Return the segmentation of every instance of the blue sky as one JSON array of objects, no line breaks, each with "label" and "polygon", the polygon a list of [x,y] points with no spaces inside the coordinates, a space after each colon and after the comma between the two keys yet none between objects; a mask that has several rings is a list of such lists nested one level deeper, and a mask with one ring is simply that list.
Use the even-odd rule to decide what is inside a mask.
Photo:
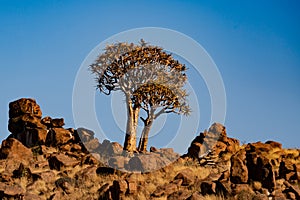
[{"label": "blue sky", "polygon": [[[0,0],[0,58],[1,62],[0,75],[0,139],[2,140],[8,136],[7,124],[8,118],[8,102],[23,97],[31,97],[36,99],[41,106],[44,116],[65,117],[66,127],[74,127],[72,115],[72,91],[76,74],[81,64],[89,52],[102,41],[115,34],[129,29],[143,27],[160,27],[172,29],[186,34],[203,46],[210,55],[218,67],[223,79],[227,96],[227,114],[225,122],[229,135],[246,142],[273,140],[281,141],[285,147],[299,147],[300,136],[298,130],[300,107],[300,14],[298,10],[300,5],[298,1],[140,1],[111,1],[107,2],[95,1],[26,1]],[[97,96],[97,109],[101,115],[101,101],[105,102],[101,96]],[[206,128],[208,119],[203,119],[200,129]],[[201,79],[198,84],[203,84]]]}]

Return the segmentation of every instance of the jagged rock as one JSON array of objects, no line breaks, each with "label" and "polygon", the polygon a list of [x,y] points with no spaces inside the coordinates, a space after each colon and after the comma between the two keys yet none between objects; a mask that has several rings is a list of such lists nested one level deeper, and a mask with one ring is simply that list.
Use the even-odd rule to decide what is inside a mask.
[{"label": "jagged rock", "polygon": [[111,175],[116,173],[116,170],[112,168],[108,167],[99,167],[98,169],[97,167],[96,173],[99,174],[103,175],[104,174],[108,175],[111,174]]},{"label": "jagged rock", "polygon": [[18,117],[25,114],[29,114],[38,118],[41,118],[42,116],[42,112],[39,105],[38,105],[34,99],[24,98],[22,98],[13,102],[9,103],[9,118],[13,118]]},{"label": "jagged rock", "polygon": [[284,178],[286,180],[292,180],[290,179],[296,180],[297,178],[297,168],[295,164],[290,161],[286,160],[282,160],[280,163],[279,170],[279,178]]},{"label": "jagged rock", "polygon": [[151,196],[156,197],[161,197],[165,195],[169,195],[177,191],[178,189],[178,185],[177,185],[173,183],[169,183],[167,184],[166,184],[163,186],[158,187],[152,194]]},{"label": "jagged rock", "polygon": [[50,168],[51,169],[61,170],[61,168],[66,167],[73,167],[77,165],[81,161],[79,161],[75,159],[70,157],[63,154],[59,154],[57,155],[52,155],[48,160]]},{"label": "jagged rock", "polygon": [[112,184],[110,191],[111,189],[112,199],[114,199],[115,200],[120,199],[125,196],[125,194],[128,188],[127,182],[124,180],[115,181],[117,180],[113,181],[113,186]]},{"label": "jagged rock", "polygon": [[136,194],[137,190],[137,185],[136,181],[132,180],[127,180],[128,186],[128,194]]},{"label": "jagged rock", "polygon": [[94,134],[95,136],[94,132],[85,128],[78,128],[76,131],[82,142],[87,142],[93,139],[94,139]]},{"label": "jagged rock", "polygon": [[128,163],[127,170],[135,171],[139,171],[144,172],[151,171],[162,168],[163,167],[168,163],[168,160],[163,158],[160,156],[156,154],[151,153],[149,154],[141,154],[131,158]]},{"label": "jagged rock", "polygon": [[45,125],[45,127],[46,125],[48,129],[53,128],[61,128],[65,125],[64,120],[63,118],[58,118],[52,119],[51,117],[47,116],[45,117],[41,120],[41,123]]},{"label": "jagged rock", "polygon": [[194,179],[193,172],[191,169],[187,168],[183,170],[182,170],[178,173],[174,179],[176,180],[177,179],[181,179],[183,180],[182,184],[183,186],[187,186],[192,184],[194,183]]},{"label": "jagged rock", "polygon": [[157,152],[158,150],[158,149],[152,146],[150,148],[150,152]]},{"label": "jagged rock", "polygon": [[98,192],[99,194],[99,200],[111,200],[112,198],[110,190],[109,190],[111,186],[109,183],[107,183],[103,185],[99,188]]},{"label": "jagged rock", "polygon": [[51,129],[50,129],[48,134],[47,135],[46,141],[46,145],[52,146],[56,146],[60,145],[65,144],[73,140],[74,139],[72,133],[70,131],[63,128],[53,128]]},{"label": "jagged rock", "polygon": [[275,190],[276,183],[275,178],[275,174],[272,166],[269,160],[270,159],[265,158],[264,156],[260,155],[262,150],[270,151],[269,150],[270,145],[268,143],[268,145],[258,142],[259,143],[250,144],[245,148],[247,152],[246,161],[247,162],[248,174],[249,179],[253,180],[254,181],[258,181],[262,183],[262,187],[266,188],[271,191]]},{"label": "jagged rock", "polygon": [[58,187],[62,188],[64,192],[68,193],[66,194],[71,194],[74,190],[73,184],[74,186],[74,180],[68,177],[62,177],[55,181],[55,185]]},{"label": "jagged rock", "polygon": [[285,181],[284,184],[288,189],[289,190],[293,193],[294,193],[296,198],[299,199],[300,199],[300,189],[296,186],[291,185],[288,181]]},{"label": "jagged rock", "polygon": [[0,159],[12,159],[20,161],[24,161],[28,162],[28,161],[32,160],[33,156],[31,149],[28,148],[24,146],[21,142],[16,139],[12,138],[5,139],[2,143],[0,151]]},{"label": "jagged rock", "polygon": [[264,143],[268,144],[273,148],[277,148],[282,149],[282,144],[278,142],[272,141],[268,141]]},{"label": "jagged rock", "polygon": [[122,156],[115,156],[113,157],[108,160],[109,166],[110,166],[117,169],[123,169],[127,164],[128,166],[129,158]]},{"label": "jagged rock", "polygon": [[27,192],[22,196],[23,200],[44,200],[42,198],[35,194],[34,194]]},{"label": "jagged rock", "polygon": [[56,178],[55,173],[51,171],[46,171],[38,173],[37,172],[37,176],[39,177],[39,179],[48,183],[54,182]]},{"label": "jagged rock", "polygon": [[94,152],[101,153],[104,152],[100,150],[101,146],[101,144],[100,144],[98,139],[96,138],[89,140],[88,141],[83,143],[85,147],[89,152]]},{"label": "jagged rock", "polygon": [[25,193],[25,190],[19,185],[8,185],[4,183],[0,183],[0,198],[10,197],[14,197],[17,198],[21,196],[21,195]]},{"label": "jagged rock", "polygon": [[48,132],[48,131],[44,129],[32,128],[27,128],[25,131],[20,133],[16,135],[14,135],[14,137],[24,144],[27,147],[33,147],[38,145],[45,144],[46,139]]},{"label": "jagged rock", "polygon": [[96,174],[97,167],[95,166],[91,166],[86,168],[85,168],[79,171],[75,174],[75,179],[77,180],[78,184],[84,184],[85,182],[89,182],[91,179],[95,179],[97,176],[97,172]]},{"label": "jagged rock", "polygon": [[20,133],[25,132],[27,128],[31,128],[46,129],[47,127],[43,124],[41,122],[39,117],[33,116],[29,114],[25,114],[14,118],[10,118],[9,120],[8,129],[12,134],[16,135]]},{"label": "jagged rock", "polygon": [[121,144],[120,146],[120,144],[116,142],[112,142],[111,144],[110,142],[109,148],[108,146],[107,152],[109,156],[117,155],[121,155],[123,151],[123,148]]},{"label": "jagged rock", "polygon": [[216,183],[211,181],[204,181],[200,183],[202,184],[200,186],[201,190],[201,194],[203,195],[207,195],[214,194],[216,193]]},{"label": "jagged rock", "polygon": [[[243,196],[242,200],[243,198],[246,199],[251,199],[253,196],[255,194],[251,188],[248,184],[235,184],[234,186],[233,184],[232,190],[233,194],[237,194],[241,196],[237,198],[241,198],[242,196],[240,195],[244,195]],[[251,198],[247,198],[250,196]]]},{"label": "jagged rock", "polygon": [[231,174],[230,179],[233,183],[237,184],[242,183],[247,183],[248,179],[248,169],[245,163],[246,156],[246,152],[244,151],[239,151],[239,152],[231,157]]}]

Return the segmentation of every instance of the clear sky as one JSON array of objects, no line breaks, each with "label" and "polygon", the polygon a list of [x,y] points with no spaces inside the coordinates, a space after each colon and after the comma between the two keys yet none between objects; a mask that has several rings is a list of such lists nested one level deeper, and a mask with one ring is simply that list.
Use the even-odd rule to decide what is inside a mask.
[{"label": "clear sky", "polygon": [[[160,27],[172,29],[186,34],[203,46],[210,55],[218,67],[223,79],[227,96],[227,114],[225,124],[229,135],[239,139],[244,142],[265,141],[270,139],[282,142],[285,147],[300,147],[300,132],[297,128],[300,120],[300,22],[299,1],[130,1],[51,1],[32,1],[0,0],[0,58],[1,62],[0,75],[0,139],[2,140],[8,136],[7,124],[8,118],[8,102],[23,97],[30,97],[35,98],[42,108],[43,114],[55,117],[65,117],[66,127],[74,127],[72,115],[72,91],[76,74],[81,64],[89,52],[102,41],[111,36],[125,30],[142,27]],[[99,115],[101,115],[101,106],[102,96],[97,96]],[[208,125],[204,122],[199,129],[205,129]]]}]

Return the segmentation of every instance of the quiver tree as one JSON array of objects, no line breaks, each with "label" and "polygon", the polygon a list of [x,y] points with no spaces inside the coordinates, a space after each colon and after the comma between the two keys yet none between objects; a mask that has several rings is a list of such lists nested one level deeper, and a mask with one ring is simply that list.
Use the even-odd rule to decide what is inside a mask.
[{"label": "quiver tree", "polygon": [[139,114],[142,104],[133,97],[134,92],[137,91],[140,86],[153,82],[158,82],[163,85],[167,84],[170,80],[163,78],[166,74],[170,74],[169,79],[175,80],[179,75],[171,75],[180,73],[180,78],[186,80],[185,74],[183,73],[186,69],[184,65],[180,64],[177,60],[173,59],[171,55],[162,50],[160,47],[147,45],[142,39],[139,45],[124,43],[117,43],[107,46],[102,54],[100,54],[94,63],[90,65],[90,70],[96,75],[97,87],[101,92],[107,95],[110,95],[112,91],[122,91],[124,95],[127,109],[127,121],[126,134],[124,144],[124,150],[132,152],[136,150],[136,133]]},{"label": "quiver tree", "polygon": [[153,122],[157,118],[162,114],[167,113],[174,113],[188,115],[190,112],[190,108],[186,103],[186,99],[187,95],[185,90],[181,88],[176,88],[178,87],[176,84],[170,85],[171,84],[165,85],[153,83],[143,85],[135,91],[133,95],[133,99],[134,103],[138,104],[147,114],[145,118],[140,117],[144,124],[144,125],[138,147],[138,152],[145,152],[147,147],[148,142],[148,138]]}]

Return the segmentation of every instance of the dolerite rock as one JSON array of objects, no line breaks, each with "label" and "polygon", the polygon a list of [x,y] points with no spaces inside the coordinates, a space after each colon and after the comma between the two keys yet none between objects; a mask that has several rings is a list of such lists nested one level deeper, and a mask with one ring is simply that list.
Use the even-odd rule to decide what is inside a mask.
[{"label": "dolerite rock", "polygon": [[182,180],[182,184],[180,185],[186,186],[190,185],[194,183],[194,179],[193,172],[191,169],[187,168],[183,170],[182,170],[178,173],[174,179],[176,179],[174,180],[180,179]]},{"label": "dolerite rock", "polygon": [[51,117],[47,116],[48,117],[44,117],[41,121],[42,124],[46,125],[48,129],[51,128],[61,128],[65,125],[64,120],[63,118],[58,118],[52,119]]},{"label": "dolerite rock", "polygon": [[40,120],[42,116],[42,112],[39,105],[38,105],[34,99],[26,98],[22,98],[20,99],[10,103],[9,106],[9,117],[10,119],[21,116],[25,114],[31,114],[29,115],[39,118]]},{"label": "dolerite rock", "polygon": [[33,157],[32,150],[24,146],[21,142],[16,139],[12,138],[9,138],[5,140],[2,143],[0,151],[0,159],[11,159],[28,161],[32,159]]},{"label": "dolerite rock", "polygon": [[269,159],[264,156],[261,152],[269,152],[272,148],[273,147],[269,144],[265,144],[260,142],[256,142],[258,143],[248,144],[245,148],[246,152],[246,160],[248,171],[248,177],[250,180],[257,181],[261,182],[263,187],[269,190],[270,191],[274,191],[276,183],[275,179],[275,175],[273,167],[271,164]]},{"label": "dolerite rock", "polygon": [[94,139],[94,134],[95,136],[94,132],[85,128],[78,128],[76,131],[82,142],[87,142],[93,139]]},{"label": "dolerite rock", "polygon": [[236,184],[247,183],[248,179],[248,169],[245,162],[246,162],[246,151],[239,151],[239,152],[231,157],[231,174],[230,178],[231,182],[235,183]]},{"label": "dolerite rock", "polygon": [[52,146],[56,146],[65,144],[73,140],[75,140],[74,139],[73,135],[71,131],[63,128],[53,128],[51,129],[50,129],[46,139],[46,144]]},{"label": "dolerite rock", "polygon": [[213,151],[215,155],[225,154],[227,153],[234,154],[237,150],[238,152],[239,145],[239,141],[235,139],[227,137],[226,130],[226,129],[223,125],[218,123],[214,123],[209,129],[208,131],[204,131],[204,133],[202,133],[193,140],[190,147],[189,147],[187,155],[190,157],[195,158],[200,158],[208,152],[209,152]]},{"label": "dolerite rock", "polygon": [[79,161],[77,159],[73,158],[70,157],[63,154],[60,154],[56,155],[52,155],[48,160],[50,168],[51,169],[55,169],[59,171],[60,170],[64,167],[73,167],[79,164]]}]

